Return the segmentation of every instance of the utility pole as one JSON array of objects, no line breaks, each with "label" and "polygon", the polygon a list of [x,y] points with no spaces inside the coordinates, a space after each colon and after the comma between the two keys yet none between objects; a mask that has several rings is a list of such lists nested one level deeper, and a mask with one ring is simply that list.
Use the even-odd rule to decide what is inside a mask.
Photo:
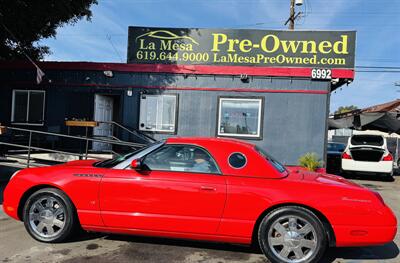
[{"label": "utility pole", "polygon": [[294,30],[294,27],[295,21],[302,13],[303,12],[298,12],[296,15],[295,9],[295,5],[299,6],[303,5],[303,0],[290,0],[290,17],[286,20],[285,24],[286,26],[289,22],[289,30]]},{"label": "utility pole", "polygon": [[294,30],[295,14],[295,0],[289,0],[291,1],[290,4],[290,9],[289,26],[289,30]]}]

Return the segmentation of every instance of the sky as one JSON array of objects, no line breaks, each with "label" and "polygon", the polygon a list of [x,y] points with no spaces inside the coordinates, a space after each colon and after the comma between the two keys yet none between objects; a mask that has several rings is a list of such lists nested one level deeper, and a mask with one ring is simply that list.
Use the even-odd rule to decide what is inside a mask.
[{"label": "sky", "polygon": [[[55,38],[41,40],[40,44],[48,45],[53,53],[44,60],[54,61],[126,62],[127,50],[128,26],[211,28],[287,29],[284,23],[289,15],[289,6],[290,0],[99,0],[97,5],[92,6],[93,15],[90,22],[84,19],[71,26],[60,27]],[[374,70],[380,72],[367,72],[362,68],[356,68],[356,76],[354,82],[332,93],[330,106],[333,113],[339,106],[354,105],[361,108],[390,101],[400,97],[400,87],[396,87],[395,83],[400,81],[400,15],[400,0],[304,0],[304,5],[295,9],[305,14],[296,22],[296,29],[303,30],[357,30],[356,51],[356,66],[381,67],[399,67],[399,69],[383,69],[379,68]],[[395,72],[381,72],[390,70]]]}]

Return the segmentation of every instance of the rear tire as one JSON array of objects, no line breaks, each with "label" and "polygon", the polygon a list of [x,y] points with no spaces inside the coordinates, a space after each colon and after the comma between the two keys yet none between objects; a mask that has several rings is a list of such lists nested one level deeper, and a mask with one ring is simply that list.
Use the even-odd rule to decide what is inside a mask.
[{"label": "rear tire", "polygon": [[260,225],[258,232],[258,238],[261,249],[267,258],[273,263],[310,263],[319,262],[325,252],[328,243],[327,234],[322,222],[310,211],[302,207],[294,206],[286,206],[274,210],[265,216]]},{"label": "rear tire", "polygon": [[76,214],[74,206],[66,194],[59,190],[54,188],[45,188],[37,191],[30,196],[26,202],[23,211],[23,219],[25,227],[29,234],[35,239],[42,242],[51,243],[56,243],[65,241],[73,235],[79,223]]}]

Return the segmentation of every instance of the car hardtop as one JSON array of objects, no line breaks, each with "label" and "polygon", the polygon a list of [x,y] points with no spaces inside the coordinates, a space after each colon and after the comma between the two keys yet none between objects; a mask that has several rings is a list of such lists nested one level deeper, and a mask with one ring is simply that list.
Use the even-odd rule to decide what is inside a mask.
[{"label": "car hardtop", "polygon": [[[273,162],[266,160],[266,156],[259,152],[254,144],[236,139],[226,138],[204,137],[173,137],[166,139],[165,144],[186,144],[201,147],[207,150],[216,161],[222,173],[226,175],[239,176],[247,176],[263,178],[282,178],[287,176],[287,170],[280,171],[275,167]],[[236,168],[229,164],[229,158],[235,154],[242,154],[246,159],[246,164],[242,167]]]},{"label": "car hardtop", "polygon": [[219,147],[221,146],[221,143],[225,144],[236,145],[241,147],[245,147],[249,149],[254,149],[255,145],[238,139],[228,138],[202,137],[171,137],[167,139],[166,140],[166,144],[190,144],[202,146]]}]

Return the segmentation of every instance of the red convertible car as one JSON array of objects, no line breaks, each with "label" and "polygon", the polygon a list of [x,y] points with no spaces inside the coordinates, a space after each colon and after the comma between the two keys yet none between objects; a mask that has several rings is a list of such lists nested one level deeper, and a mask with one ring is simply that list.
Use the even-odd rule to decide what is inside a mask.
[{"label": "red convertible car", "polygon": [[318,262],[328,246],[361,246],[385,244],[392,241],[397,231],[396,218],[379,194],[337,176],[305,171],[295,167],[286,168],[263,150],[249,143],[236,140],[209,138],[170,138],[119,158],[102,161],[89,160],[72,162],[51,167],[26,169],[18,172],[14,175],[5,189],[3,206],[6,213],[13,218],[23,221],[27,230],[32,237],[43,242],[60,242],[69,238],[79,226],[88,231],[165,237],[247,244],[258,244],[266,256],[273,262]]}]

